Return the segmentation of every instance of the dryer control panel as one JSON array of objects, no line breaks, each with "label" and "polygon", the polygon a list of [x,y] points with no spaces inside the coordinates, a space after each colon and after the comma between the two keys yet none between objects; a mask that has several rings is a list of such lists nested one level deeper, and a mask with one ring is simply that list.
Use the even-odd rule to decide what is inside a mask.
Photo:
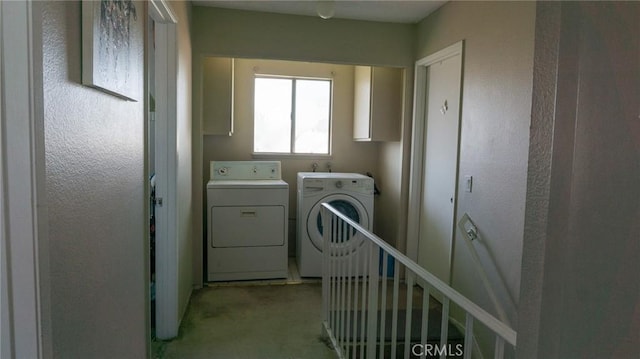
[{"label": "dryer control panel", "polygon": [[210,180],[281,180],[281,161],[210,161]]}]

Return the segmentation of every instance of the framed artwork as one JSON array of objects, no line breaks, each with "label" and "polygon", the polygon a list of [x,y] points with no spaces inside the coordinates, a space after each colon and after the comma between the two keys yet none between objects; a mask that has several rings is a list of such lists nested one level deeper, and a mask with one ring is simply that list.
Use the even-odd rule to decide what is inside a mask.
[{"label": "framed artwork", "polygon": [[82,83],[127,100],[132,101],[138,101],[142,98],[143,60],[144,45],[143,40],[143,11],[142,4],[129,0],[82,0]]}]

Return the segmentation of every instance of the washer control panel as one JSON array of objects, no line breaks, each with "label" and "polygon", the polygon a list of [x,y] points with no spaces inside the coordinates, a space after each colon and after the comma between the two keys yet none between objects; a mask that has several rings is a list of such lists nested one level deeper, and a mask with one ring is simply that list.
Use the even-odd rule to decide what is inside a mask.
[{"label": "washer control panel", "polygon": [[338,190],[341,192],[355,192],[369,194],[373,194],[374,188],[374,182],[372,178],[360,178],[356,179],[342,178],[306,178],[303,183],[305,194],[312,194],[316,192],[328,190]]},{"label": "washer control panel", "polygon": [[281,180],[281,161],[210,161],[210,180]]}]

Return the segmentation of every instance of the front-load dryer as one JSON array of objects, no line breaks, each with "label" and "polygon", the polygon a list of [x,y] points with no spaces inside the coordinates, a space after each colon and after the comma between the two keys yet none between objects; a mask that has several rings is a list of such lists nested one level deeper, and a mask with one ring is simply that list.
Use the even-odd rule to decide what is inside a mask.
[{"label": "front-load dryer", "polygon": [[[322,262],[323,232],[321,214],[321,203],[328,203],[366,229],[372,230],[373,226],[374,198],[374,183],[372,178],[359,174],[347,173],[299,172],[297,179],[297,218],[296,255],[299,272],[302,277],[322,277]],[[363,246],[364,240],[361,235],[350,236],[349,243],[343,243],[349,250],[345,252],[354,257]],[[361,269],[357,268],[354,274],[358,275],[362,273]]]}]

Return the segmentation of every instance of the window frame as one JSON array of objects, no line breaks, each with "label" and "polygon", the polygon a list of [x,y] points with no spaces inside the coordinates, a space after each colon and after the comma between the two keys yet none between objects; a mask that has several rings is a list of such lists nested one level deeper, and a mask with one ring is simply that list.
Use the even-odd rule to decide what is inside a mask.
[{"label": "window frame", "polygon": [[[333,138],[332,134],[333,124],[333,108],[334,80],[330,77],[318,77],[304,76],[286,75],[264,74],[254,74],[253,81],[253,94],[254,98],[253,109],[253,126],[252,130],[253,134],[252,143],[252,156],[255,158],[263,157],[300,158],[332,158],[332,146]],[[289,152],[257,152],[255,148],[255,87],[256,79],[288,79],[292,80],[291,89],[291,112],[290,116],[291,124],[290,135]],[[296,153],[295,150],[296,110],[296,82],[299,80],[326,81],[329,83],[329,103],[327,131],[328,131],[327,148],[327,153],[310,153],[304,152]]]}]

